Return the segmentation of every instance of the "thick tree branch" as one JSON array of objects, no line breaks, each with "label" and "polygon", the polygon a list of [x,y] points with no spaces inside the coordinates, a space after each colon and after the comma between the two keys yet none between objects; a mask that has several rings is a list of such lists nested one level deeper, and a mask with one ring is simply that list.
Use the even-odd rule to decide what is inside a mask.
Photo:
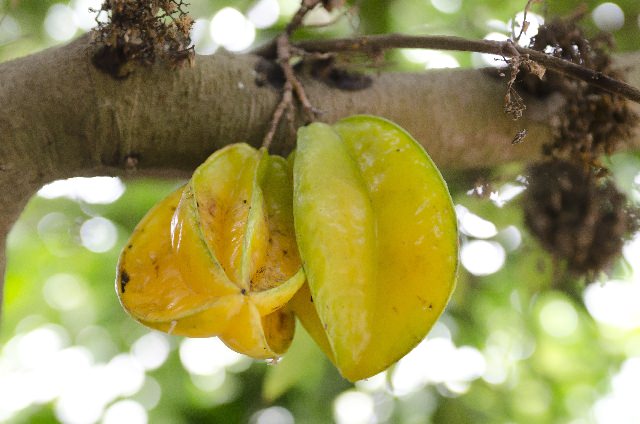
[{"label": "thick tree branch", "polygon": [[[81,175],[138,175],[143,172],[160,176],[181,171],[189,172],[213,151],[229,143],[245,141],[258,146],[269,129],[271,117],[280,100],[280,92],[272,87],[257,85],[255,67],[260,58],[252,55],[236,56],[221,54],[209,57],[197,57],[194,68],[174,70],[158,67],[137,70],[126,80],[115,80],[94,68],[90,61],[92,48],[86,37],[65,46],[13,61],[0,64],[0,179],[0,239],[4,241],[8,231],[29,198],[41,185],[53,179]],[[441,70],[415,74],[384,73],[374,77],[371,88],[355,92],[332,89],[317,81],[303,78],[307,95],[314,106],[324,113],[319,117],[327,123],[355,113],[379,114],[397,122],[423,143],[438,165],[445,168],[463,168],[491,166],[511,161],[531,160],[537,156],[541,144],[550,141],[553,119],[562,103],[560,98],[553,96],[546,99],[526,98],[527,110],[522,120],[515,122],[503,115],[504,82],[481,70]],[[640,86],[640,52],[624,58],[629,82]],[[273,150],[289,151],[294,141],[286,128],[279,128],[272,145]],[[516,133],[525,128],[529,131],[524,143],[514,146],[510,143]],[[636,133],[629,146],[640,147],[640,134]],[[127,164],[137,163],[137,171],[127,171]],[[2,253],[0,266],[5,265]]]}]

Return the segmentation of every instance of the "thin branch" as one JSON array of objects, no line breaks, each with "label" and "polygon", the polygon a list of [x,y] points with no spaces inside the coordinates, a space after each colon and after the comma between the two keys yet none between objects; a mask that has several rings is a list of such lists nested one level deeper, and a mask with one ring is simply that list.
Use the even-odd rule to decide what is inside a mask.
[{"label": "thin branch", "polygon": [[517,44],[524,33],[525,34],[528,29],[530,23],[527,20],[527,16],[530,11],[531,5],[540,1],[541,0],[528,0],[523,12],[522,22],[519,34],[515,37],[514,29],[513,25],[515,25],[515,19],[513,20],[512,31],[512,37]]},{"label": "thin branch", "polygon": [[302,25],[303,18],[314,8],[319,4],[320,4],[322,0],[302,0],[301,6],[291,20],[287,25],[285,29],[285,33],[289,36],[297,29]]},{"label": "thin branch", "polygon": [[[399,34],[386,34],[384,35],[374,35],[340,39],[301,41],[293,45],[309,52],[350,52],[377,53],[383,50],[399,48],[415,48],[474,52],[492,54],[504,57],[524,56],[544,66],[573,78],[581,80],[607,91],[624,97],[640,104],[640,90],[628,84],[569,61],[534,50],[517,46],[511,41],[473,40],[452,36],[414,36]],[[269,54],[269,50],[263,49],[259,53]]]},{"label": "thin branch", "polygon": [[290,107],[292,103],[292,88],[291,84],[288,80],[283,87],[283,94],[281,100],[276,108],[276,110],[274,111],[269,130],[265,136],[262,143],[262,147],[268,150],[275,135],[278,125],[282,118],[284,111]]},{"label": "thin branch", "polygon": [[275,40],[277,62],[282,70],[286,81],[284,85],[281,100],[275,110],[271,119],[270,128],[263,140],[262,146],[269,149],[278,126],[282,119],[284,111],[288,110],[287,117],[291,126],[293,119],[293,92],[302,105],[309,122],[315,121],[316,111],[313,107],[302,85],[296,76],[291,62],[292,58],[292,52],[298,50],[290,43],[290,37],[295,30],[300,27],[305,16],[319,4],[323,1],[321,0],[302,0],[300,7],[286,27],[284,32],[278,36]]},{"label": "thin branch", "polygon": [[296,95],[303,107],[309,121],[313,121],[315,118],[315,110],[312,105],[306,94],[303,86],[296,76],[291,63],[291,45],[288,36],[283,34],[278,37],[278,57],[279,63],[284,73],[286,81],[290,82]]}]

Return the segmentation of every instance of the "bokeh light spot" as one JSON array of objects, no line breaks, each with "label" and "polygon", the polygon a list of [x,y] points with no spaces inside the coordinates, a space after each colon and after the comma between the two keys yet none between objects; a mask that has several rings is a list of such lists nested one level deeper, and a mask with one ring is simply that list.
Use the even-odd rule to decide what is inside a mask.
[{"label": "bokeh light spot", "polygon": [[611,392],[596,402],[593,409],[597,424],[621,423],[626,424],[632,424],[640,422],[640,408],[638,408],[638,401],[637,394],[640,393],[640,357],[633,357],[626,360],[622,365],[619,372],[612,378],[611,385]]},{"label": "bokeh light spot", "polygon": [[294,424],[294,418],[291,412],[285,408],[278,406],[273,406],[256,412],[250,419],[250,423],[255,424]]},{"label": "bokeh light spot", "polygon": [[68,179],[57,180],[42,187],[37,194],[41,197],[50,199],[60,197],[66,197],[76,201],[80,201],[92,204],[109,204],[117,200],[125,192],[125,186],[119,178],[115,177],[93,177],[89,178],[81,177],[76,177]]},{"label": "bokeh light spot", "polygon": [[154,378],[146,375],[145,381],[141,389],[136,393],[135,398],[146,410],[151,410],[155,408],[159,404],[162,394],[162,388],[158,381]]},{"label": "bokeh light spot", "polygon": [[105,412],[102,420],[102,424],[121,424],[125,423],[130,424],[146,424],[148,420],[147,412],[141,404],[132,400],[121,400],[111,405]]},{"label": "bokeh light spot", "polygon": [[571,336],[576,330],[578,326],[578,316],[574,307],[567,301],[560,299],[554,299],[545,303],[542,307],[539,313],[539,319],[542,329],[548,334],[556,338],[565,338]]},{"label": "bokeh light spot", "polygon": [[114,247],[117,240],[117,230],[114,224],[108,219],[101,217],[94,217],[84,222],[80,229],[80,233],[82,245],[89,250],[96,253],[102,253],[108,251]]},{"label": "bokeh light spot", "polygon": [[17,20],[5,13],[0,21],[0,45],[5,44],[18,39],[21,35],[21,27]]},{"label": "bokeh light spot", "polygon": [[439,11],[444,13],[451,14],[458,12],[460,9],[462,4],[462,0],[431,0],[432,5]]},{"label": "bokeh light spot", "polygon": [[236,364],[240,362],[251,361],[248,358],[232,350],[225,345],[217,338],[205,338],[195,339],[185,339],[180,343],[179,353],[182,364],[190,373],[198,375],[210,375],[215,374],[219,371]]},{"label": "bokeh light spot", "polygon": [[592,13],[592,17],[596,25],[600,30],[610,32],[616,31],[623,27],[625,18],[623,10],[616,4],[611,2],[607,2],[601,4],[594,9]]},{"label": "bokeh light spot", "polygon": [[145,374],[144,369],[136,358],[128,354],[118,354],[109,361],[105,368],[105,372],[106,384],[114,396],[130,396],[138,392],[143,386],[145,378]]},{"label": "bokeh light spot", "polygon": [[43,292],[45,300],[52,308],[65,311],[76,309],[84,304],[88,298],[89,294],[85,284],[78,276],[72,274],[62,273],[51,275],[45,282],[43,288]]},{"label": "bokeh light spot", "polygon": [[255,27],[243,14],[236,9],[229,7],[225,7],[217,12],[211,20],[210,29],[211,36],[214,42],[230,51],[240,51],[248,48],[253,42],[255,38]]},{"label": "bokeh light spot", "polygon": [[218,45],[213,41],[209,30],[210,24],[209,19],[197,18],[192,26],[190,36],[195,49],[196,53],[200,55],[210,55],[216,52]]},{"label": "bokeh light spot", "polygon": [[508,183],[504,185],[497,191],[490,193],[490,198],[496,206],[502,208],[506,204],[517,196],[525,190],[525,186]]},{"label": "bokeh light spot", "polygon": [[18,344],[18,357],[21,364],[24,368],[37,368],[43,364],[48,363],[52,355],[58,352],[68,344],[68,333],[63,327],[53,324],[49,324],[33,330],[21,337]]},{"label": "bokeh light spot", "polygon": [[375,417],[374,401],[371,395],[354,390],[349,390],[338,395],[334,401],[334,417],[337,424],[368,424],[374,421]]},{"label": "bokeh light spot", "polygon": [[59,212],[52,212],[47,214],[39,220],[37,227],[38,235],[51,254],[62,257],[67,257],[77,251],[77,227],[66,214]]},{"label": "bokeh light spot", "polygon": [[640,299],[640,282],[636,281],[630,282],[626,282],[613,280],[603,283],[592,283],[584,290],[584,297],[585,303],[590,314],[598,321],[604,324],[619,328],[628,330],[640,328],[640,308],[638,308],[638,299]]},{"label": "bokeh light spot", "polygon": [[522,241],[522,236],[520,230],[516,226],[510,225],[499,232],[497,239],[506,250],[510,252],[515,250],[521,245]]},{"label": "bokeh light spot", "polygon": [[467,208],[461,205],[456,205],[455,208],[457,217],[460,224],[460,230],[467,235],[478,238],[490,238],[498,234],[496,226],[493,223],[478,216],[469,211]]},{"label": "bokeh light spot", "polygon": [[260,0],[247,12],[247,18],[253,23],[256,28],[261,29],[267,28],[273,25],[277,22],[280,12],[280,6],[277,0]]},{"label": "bokeh light spot", "polygon": [[[97,13],[91,11],[90,9],[96,10],[100,10],[102,4],[102,0],[74,0],[70,3],[74,14],[74,21],[76,25],[84,31],[88,31],[97,25],[96,19]],[[106,19],[106,14],[102,14],[105,16],[98,16],[102,20]]]},{"label": "bokeh light spot", "polygon": [[623,254],[634,270],[639,280],[640,278],[640,260],[637,259],[640,258],[640,232],[637,232],[631,240],[624,245],[623,250]]},{"label": "bokeh light spot", "polygon": [[460,65],[458,61],[451,55],[440,51],[424,49],[401,49],[401,52],[406,59],[414,63],[424,64],[426,69],[458,68]]},{"label": "bokeh light spot", "polygon": [[506,257],[505,249],[497,242],[481,240],[473,240],[462,245],[460,256],[462,265],[471,273],[478,276],[484,276],[492,274],[501,269],[504,264]]},{"label": "bokeh light spot", "polygon": [[133,355],[142,365],[147,370],[151,370],[156,369],[164,363],[168,357],[170,350],[170,344],[165,335],[157,332],[148,332],[133,343],[131,350]]},{"label": "bokeh light spot", "polygon": [[391,379],[393,392],[396,396],[406,396],[419,390],[428,384],[444,384],[457,393],[462,393],[468,389],[468,383],[482,376],[486,369],[486,363],[483,355],[475,348],[468,346],[456,347],[449,338],[439,337],[429,337],[421,342],[416,348],[398,362],[395,368]]},{"label": "bokeh light spot", "polygon": [[74,36],[78,29],[74,19],[74,11],[66,5],[59,3],[55,3],[48,10],[44,22],[44,27],[47,34],[54,40],[62,42],[69,41]]}]

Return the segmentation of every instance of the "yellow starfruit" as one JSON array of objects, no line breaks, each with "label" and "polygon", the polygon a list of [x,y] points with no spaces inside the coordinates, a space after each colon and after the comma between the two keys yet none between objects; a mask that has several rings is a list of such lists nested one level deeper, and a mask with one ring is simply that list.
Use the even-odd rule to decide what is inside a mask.
[{"label": "yellow starfruit", "polygon": [[403,129],[385,119],[369,116],[353,116],[331,126],[317,122],[299,130],[294,167],[294,218],[297,241],[308,282],[291,301],[291,306],[307,330],[347,379],[353,381],[372,376],[396,362],[422,340],[443,311],[454,289],[458,258],[457,224],[451,198],[439,171],[422,147]]},{"label": "yellow starfruit", "polygon": [[290,166],[284,159],[240,143],[228,146],[214,153],[194,173],[189,183],[169,196],[152,209],[137,226],[119,259],[116,289],[123,307],[137,320],[150,327],[175,334],[196,337],[218,336],[232,349],[256,358],[274,358],[285,352],[293,337],[295,318],[286,304],[305,281],[294,235],[292,208],[292,179]]}]

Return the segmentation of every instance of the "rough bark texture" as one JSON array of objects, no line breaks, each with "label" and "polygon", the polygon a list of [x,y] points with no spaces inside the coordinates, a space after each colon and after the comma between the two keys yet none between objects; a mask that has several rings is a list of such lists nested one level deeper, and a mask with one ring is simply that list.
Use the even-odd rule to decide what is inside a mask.
[{"label": "rough bark texture", "polygon": [[[254,68],[258,58],[250,55],[197,57],[195,67],[175,70],[163,68],[139,69],[125,80],[116,80],[94,68],[90,60],[92,48],[85,36],[67,45],[24,58],[0,64],[0,203],[0,276],[4,267],[4,241],[9,230],[30,197],[41,185],[54,179],[81,175],[166,174],[191,170],[214,150],[226,144],[241,141],[259,145],[268,128],[272,113],[279,99],[279,92],[270,86],[257,86]],[[538,154],[540,145],[550,139],[552,121],[563,101],[556,96],[545,99],[526,98],[527,109],[524,119],[514,122],[503,114],[504,82],[480,70],[443,70],[414,74],[385,73],[375,76],[371,88],[356,92],[340,91],[313,80],[303,80],[313,105],[324,112],[322,119],[328,122],[356,113],[367,113],[385,116],[404,127],[424,144],[437,164],[445,168],[486,167],[506,162],[532,159]],[[630,84],[640,86],[640,52],[622,58]],[[282,125],[273,146],[275,150],[288,151],[294,142],[286,125]],[[512,145],[511,141],[517,132],[526,128],[529,134],[521,145]],[[629,146],[640,147],[640,134],[636,133]],[[135,163],[136,170],[126,169]]]}]

